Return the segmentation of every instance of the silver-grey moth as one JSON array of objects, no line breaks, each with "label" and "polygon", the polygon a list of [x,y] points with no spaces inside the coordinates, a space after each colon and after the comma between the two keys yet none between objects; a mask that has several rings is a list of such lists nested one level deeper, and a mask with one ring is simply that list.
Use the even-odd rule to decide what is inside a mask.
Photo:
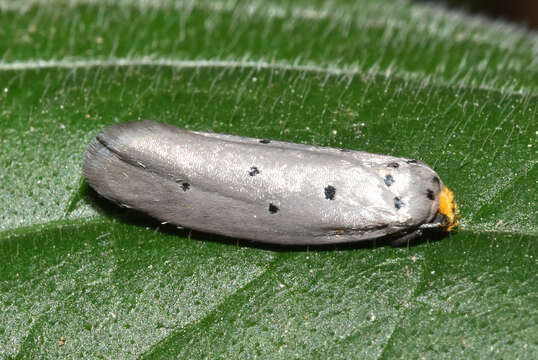
[{"label": "silver-grey moth", "polygon": [[399,243],[427,228],[439,228],[450,232],[458,223],[458,210],[451,191],[445,186],[435,171],[422,162],[410,159],[339,149],[228,135],[190,131],[154,121],[139,121],[110,126],[95,137],[86,151],[83,162],[83,173],[89,184],[101,195],[122,205],[142,211],[162,221],[205,232],[269,243],[292,245],[310,245],[333,244],[389,237]]}]

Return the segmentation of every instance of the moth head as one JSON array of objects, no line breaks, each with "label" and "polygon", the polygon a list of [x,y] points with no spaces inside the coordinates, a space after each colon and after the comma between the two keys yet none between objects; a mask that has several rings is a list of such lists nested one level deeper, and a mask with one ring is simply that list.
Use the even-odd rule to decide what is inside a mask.
[{"label": "moth head", "polygon": [[445,231],[449,232],[458,226],[460,217],[458,206],[454,199],[454,195],[452,191],[447,187],[445,185],[441,191],[439,202],[439,214],[443,215],[445,220],[442,226]]}]

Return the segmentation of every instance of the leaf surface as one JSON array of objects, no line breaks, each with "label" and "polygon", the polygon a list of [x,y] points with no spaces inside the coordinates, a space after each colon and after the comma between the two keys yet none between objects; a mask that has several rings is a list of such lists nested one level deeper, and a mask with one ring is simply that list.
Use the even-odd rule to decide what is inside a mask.
[{"label": "leaf surface", "polygon": [[[262,1],[39,1],[17,2],[0,0],[0,239],[0,353],[0,358],[254,358],[529,358],[538,351],[537,290],[536,124],[538,75],[538,35],[508,25],[403,1]],[[174,228],[116,206],[98,197],[81,178],[81,159],[87,145],[99,130],[113,123],[149,118],[191,129],[369,151],[420,159],[433,166],[455,193],[463,215],[461,228],[446,238],[406,248],[356,246],[333,249],[278,249]]]}]

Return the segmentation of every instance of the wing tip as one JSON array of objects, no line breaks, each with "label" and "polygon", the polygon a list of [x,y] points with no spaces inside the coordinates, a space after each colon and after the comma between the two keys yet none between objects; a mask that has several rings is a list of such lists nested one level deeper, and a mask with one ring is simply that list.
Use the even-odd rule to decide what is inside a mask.
[{"label": "wing tip", "polygon": [[107,186],[106,178],[105,174],[111,162],[115,157],[117,160],[117,156],[100,141],[96,136],[90,143],[84,155],[82,163],[82,172],[84,177],[91,187],[101,194],[105,192],[103,188]]}]

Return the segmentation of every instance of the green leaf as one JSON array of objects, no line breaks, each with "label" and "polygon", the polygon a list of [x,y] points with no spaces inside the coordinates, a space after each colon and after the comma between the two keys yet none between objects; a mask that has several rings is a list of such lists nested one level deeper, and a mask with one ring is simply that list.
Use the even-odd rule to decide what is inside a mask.
[{"label": "green leaf", "polygon": [[[536,204],[538,80],[538,35],[509,25],[404,1],[187,1],[83,0],[61,1],[0,1],[0,313],[0,358],[421,358],[530,358],[538,352],[537,208]],[[281,249],[172,228],[133,212],[123,210],[97,196],[82,179],[80,161],[87,145],[100,129],[114,123],[148,118],[192,129],[354,149],[421,159],[433,166],[455,193],[462,212],[462,226],[448,237],[407,248],[374,247],[370,244],[330,249]]]}]

